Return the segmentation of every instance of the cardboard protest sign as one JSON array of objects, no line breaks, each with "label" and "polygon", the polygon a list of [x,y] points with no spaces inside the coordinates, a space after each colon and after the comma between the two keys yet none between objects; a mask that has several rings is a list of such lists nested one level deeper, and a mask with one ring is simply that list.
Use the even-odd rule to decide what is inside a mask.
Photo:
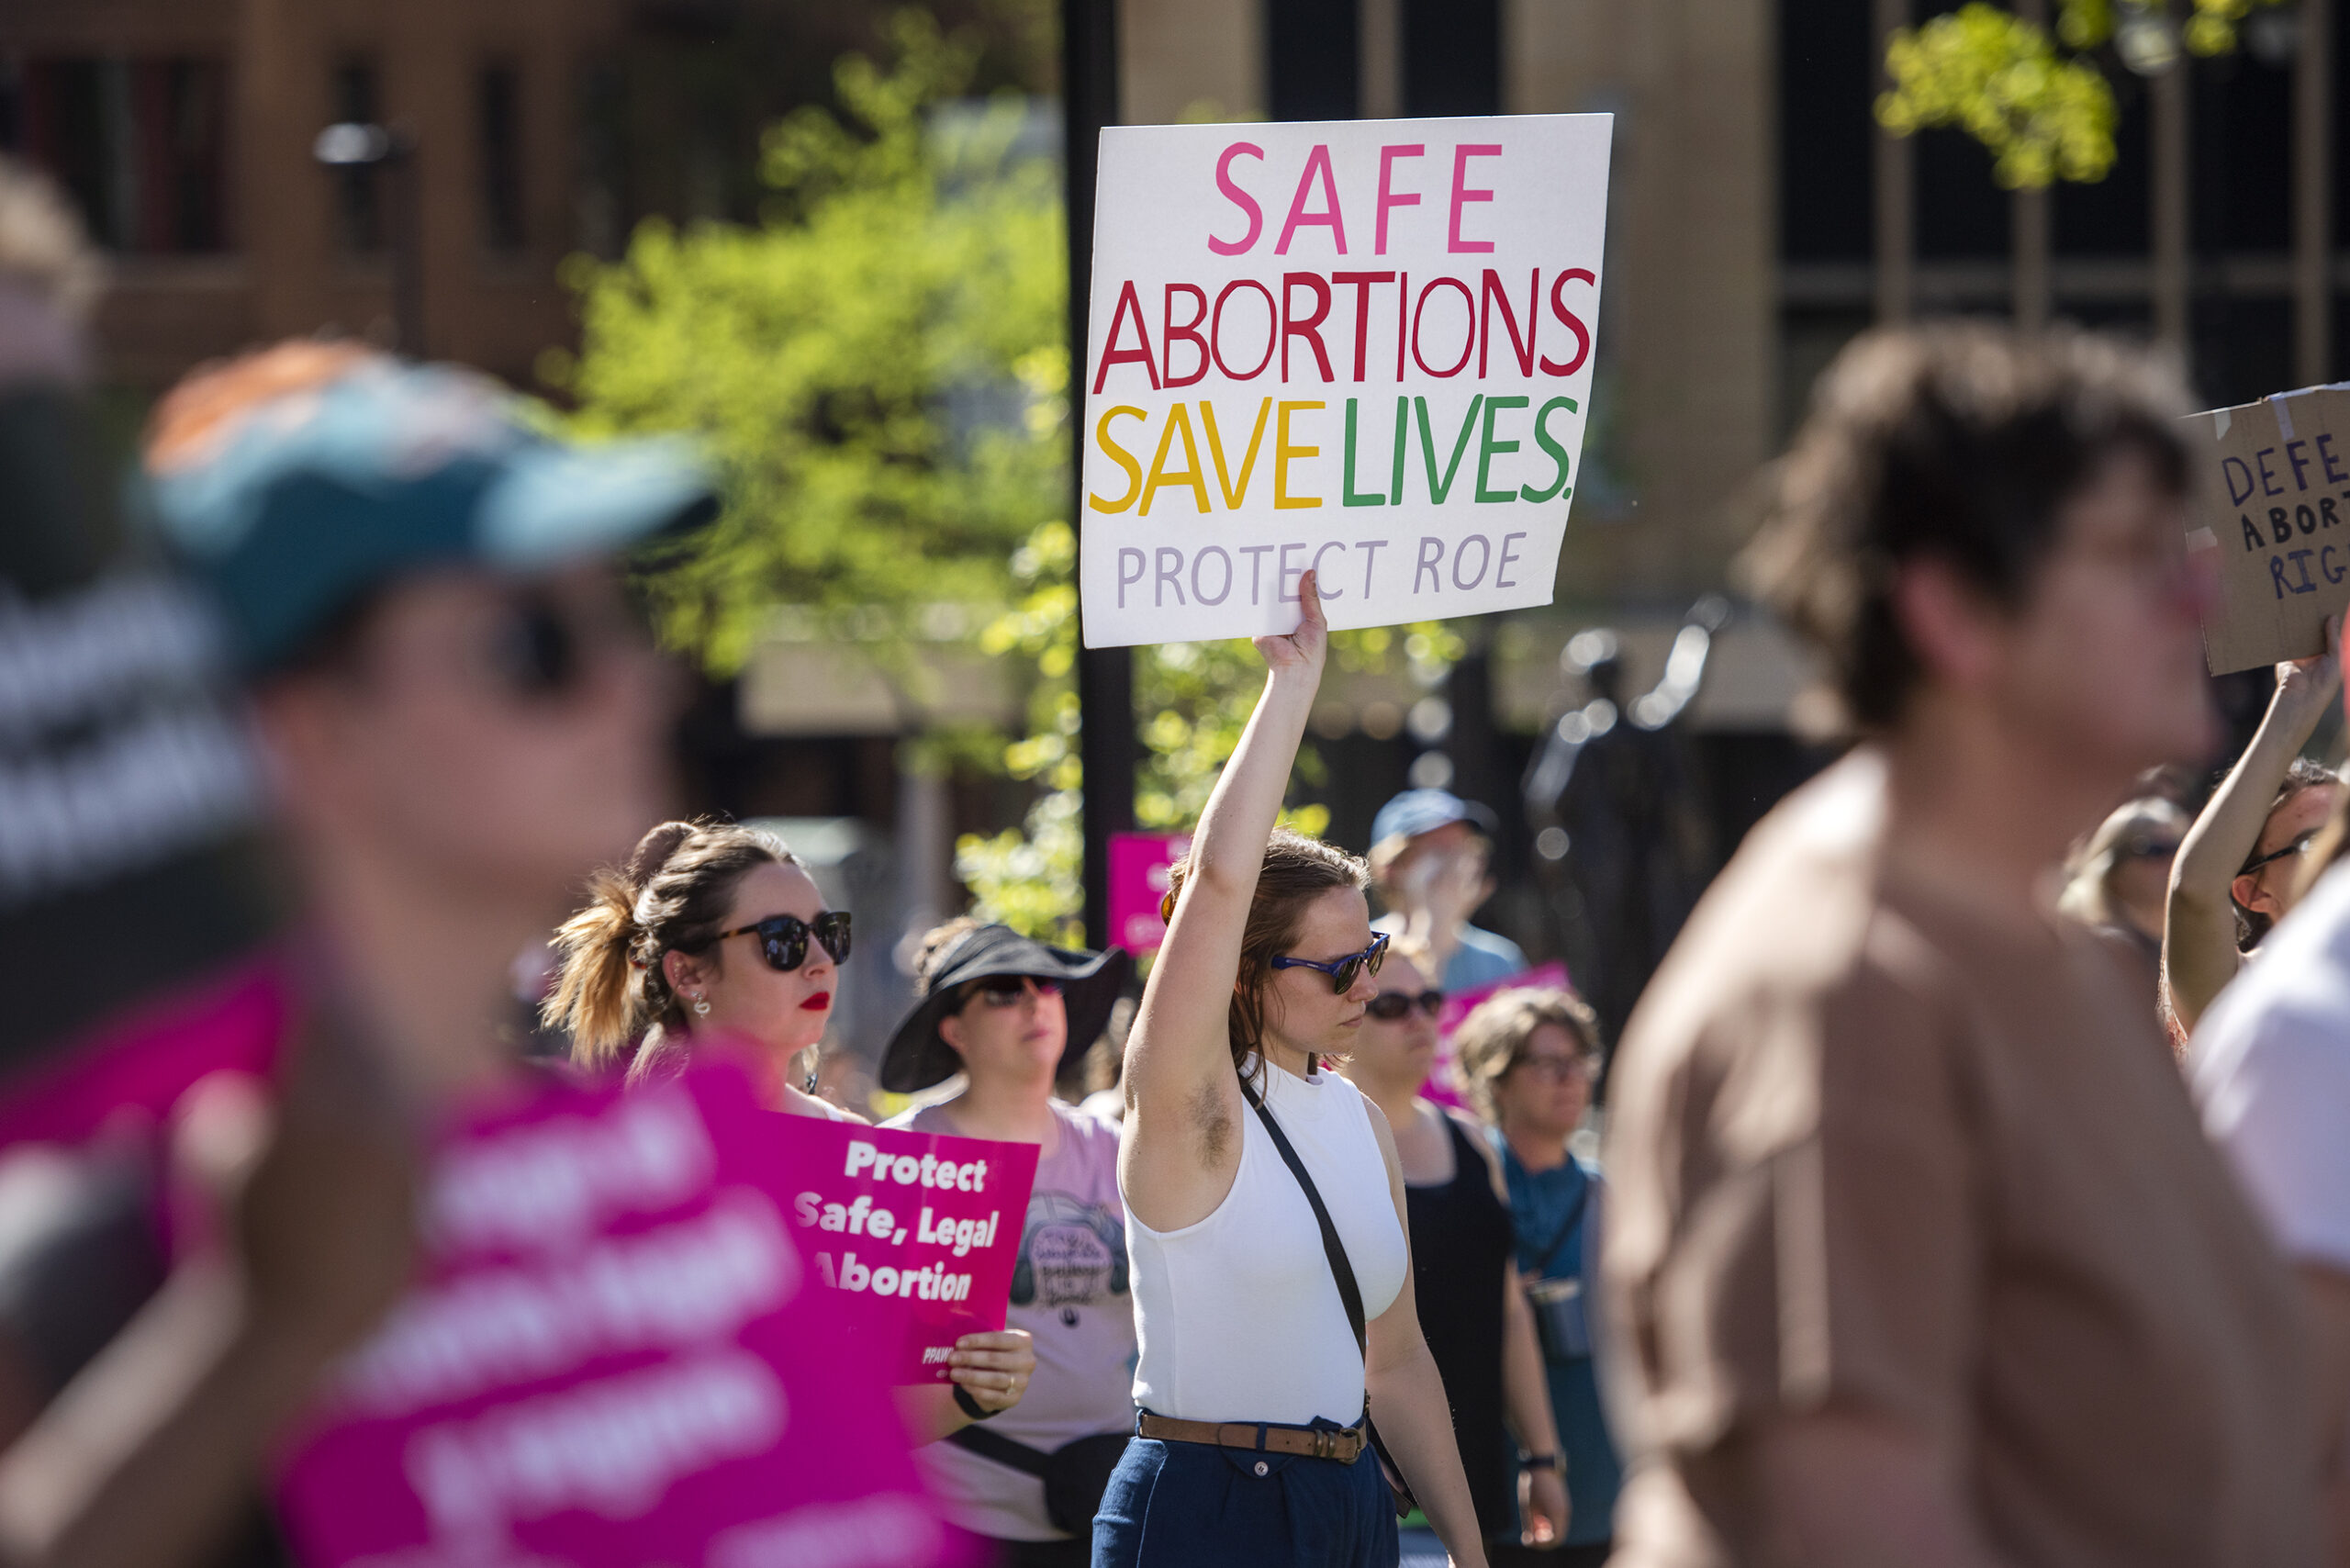
[{"label": "cardboard protest sign", "polygon": [[2212,441],[2209,502],[2188,536],[2189,553],[2217,561],[2218,599],[2204,624],[2207,663],[2214,675],[2321,654],[2325,619],[2350,603],[2350,383],[2271,396],[2258,402],[2191,416],[2188,427]]},{"label": "cardboard protest sign", "polygon": [[314,1567],[631,1568],[655,1562],[713,1568],[886,1567],[941,1562],[944,1532],[917,1477],[879,1369],[852,1352],[842,1297],[822,1289],[793,1242],[773,1151],[775,1120],[732,1068],[698,1068],[674,1081],[631,1094],[554,1086],[454,1130],[435,1154],[426,1187],[422,1278],[374,1338],[349,1359],[290,1441],[280,1468],[280,1508],[300,1561]]},{"label": "cardboard protest sign", "polygon": [[1080,574],[1085,641],[1092,646],[1259,634],[1292,629],[1299,575],[1315,568],[1333,626],[1360,627],[1549,603],[1591,398],[1593,331],[1598,317],[1611,116],[1578,115],[1350,122],[1112,128],[1102,133],[1089,337],[1082,366],[1085,496]]},{"label": "cardboard protest sign", "polygon": [[789,1192],[789,1215],[819,1282],[839,1293],[855,1332],[893,1384],[947,1380],[947,1356],[962,1334],[1002,1329],[1039,1148],[1032,1144],[998,1142],[783,1116],[773,1134]]}]

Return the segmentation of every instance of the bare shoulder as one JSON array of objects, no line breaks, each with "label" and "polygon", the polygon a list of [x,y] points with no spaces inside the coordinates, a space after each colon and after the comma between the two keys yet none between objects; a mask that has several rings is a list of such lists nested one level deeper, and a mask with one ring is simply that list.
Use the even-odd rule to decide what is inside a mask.
[{"label": "bare shoulder", "polygon": [[1379,1105],[1367,1095],[1362,1095],[1358,1092],[1360,1102],[1390,1170],[1400,1178],[1400,1159],[1395,1142],[1392,1125]]}]

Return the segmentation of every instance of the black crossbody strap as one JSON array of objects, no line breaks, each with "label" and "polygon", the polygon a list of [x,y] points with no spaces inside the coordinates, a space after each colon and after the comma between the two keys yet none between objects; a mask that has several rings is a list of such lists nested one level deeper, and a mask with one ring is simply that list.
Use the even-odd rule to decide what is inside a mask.
[{"label": "black crossbody strap", "polygon": [[[1346,1250],[1309,1171],[1262,1100],[1243,1077],[1241,1086],[1244,1094],[1263,1123],[1275,1146],[1304,1193],[1317,1220],[1328,1263],[1362,1360],[1368,1383],[1367,1322],[1360,1290]],[[1395,1463],[1370,1415],[1367,1388],[1362,1425],[1392,1491],[1398,1517],[1407,1515],[1419,1506],[1399,1465]]]},{"label": "black crossbody strap", "polygon": [[1301,1187],[1315,1216],[1329,1265],[1359,1350],[1367,1361],[1367,1332],[1365,1314],[1358,1283],[1341,1240],[1306,1167],[1263,1102],[1243,1080],[1243,1092],[1267,1129],[1275,1147]]},{"label": "black crossbody strap", "polygon": [[1023,1444],[974,1424],[957,1429],[946,1439],[986,1459],[1039,1478],[1046,1474],[1051,1457],[1044,1450]]}]

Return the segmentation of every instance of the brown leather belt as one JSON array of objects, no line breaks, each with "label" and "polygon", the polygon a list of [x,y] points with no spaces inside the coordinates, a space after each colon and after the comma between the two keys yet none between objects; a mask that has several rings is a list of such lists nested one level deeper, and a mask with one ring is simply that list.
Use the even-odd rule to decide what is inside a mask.
[{"label": "brown leather belt", "polygon": [[1136,1431],[1143,1438],[1332,1460],[1343,1464],[1352,1464],[1362,1452],[1367,1441],[1361,1426],[1334,1431],[1262,1423],[1207,1423],[1171,1418],[1143,1411],[1138,1417]]}]

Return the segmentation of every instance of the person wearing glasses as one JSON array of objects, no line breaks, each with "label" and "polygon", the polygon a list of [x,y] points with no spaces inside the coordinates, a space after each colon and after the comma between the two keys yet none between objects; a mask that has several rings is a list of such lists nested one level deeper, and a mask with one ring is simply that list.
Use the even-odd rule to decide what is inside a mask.
[{"label": "person wearing glasses", "polygon": [[1443,1384],[1420,1329],[1414,1294],[1403,1175],[1385,1116],[1326,1063],[1359,1039],[1388,938],[1371,931],[1361,860],[1275,824],[1326,655],[1327,627],[1311,571],[1301,577],[1296,629],[1255,639],[1269,677],[1238,746],[1221,775],[1162,905],[1170,924],[1127,1041],[1120,1186],[1125,1207],[1138,1338],[1136,1429],[1094,1518],[1094,1568],[1201,1563],[1364,1568],[1397,1561],[1394,1495],[1382,1476],[1381,1443],[1460,1568],[1483,1568],[1483,1536],[1454,1440]]},{"label": "person wearing glasses", "polygon": [[[1388,1120],[1404,1182],[1414,1272],[1422,1329],[1448,1392],[1457,1443],[1484,1538],[1496,1562],[1511,1561],[1518,1547],[1552,1548],[1566,1540],[1570,1516],[1557,1428],[1540,1348],[1515,1260],[1511,1203],[1501,1163],[1476,1119],[1421,1096],[1438,1056],[1438,1018],[1447,998],[1425,978],[1436,966],[1428,948],[1399,942],[1384,963],[1356,1045],[1340,1070]],[[1514,1434],[1521,1458],[1513,1468],[1509,1439]]]},{"label": "person wearing glasses", "polygon": [[1582,1126],[1601,1066],[1598,1020],[1591,1008],[1571,991],[1527,988],[1505,991],[1484,1001],[1462,1021],[1454,1036],[1471,1096],[1491,1125],[1515,1224],[1516,1278],[1521,1278],[1561,1443],[1572,1510],[1560,1556],[1543,1559],[1561,1568],[1597,1568],[1608,1559],[1623,1465],[1600,1399],[1591,1331],[1605,1205],[1605,1185],[1596,1168],[1573,1155],[1569,1141]]},{"label": "person wearing glasses", "polygon": [[2189,822],[2177,803],[2162,796],[2143,796],[2125,802],[2108,815],[2068,861],[2066,883],[2056,905],[2060,913],[2081,924],[2121,954],[2145,980],[2147,998],[2157,999],[2171,867]]},{"label": "person wearing glasses", "polygon": [[1013,1274],[1007,1324],[1034,1337],[1038,1369],[1018,1408],[918,1451],[934,1488],[989,1568],[1081,1568],[1090,1559],[1092,1514],[1133,1420],[1128,1387],[1135,1341],[1124,1211],[1117,1191],[1118,1129],[1056,1100],[1052,1092],[1064,1060],[1082,1054],[1102,1032],[1133,969],[1122,949],[1095,953],[1058,948],[965,915],[926,933],[915,964],[921,994],[885,1050],[878,1077],[885,1091],[919,1095],[961,1075],[960,1090],[885,1124],[916,1132],[1037,1144],[1040,1151]]},{"label": "person wearing glasses", "polygon": [[2271,927],[2291,908],[2301,859],[2344,791],[2341,776],[2299,755],[2339,689],[2341,616],[2326,622],[2324,654],[2276,666],[2277,689],[2255,735],[2181,842],[2171,874],[2162,964],[2165,1009],[2175,1046],[2180,1044]]},{"label": "person wearing glasses", "polygon": [[828,908],[811,875],[780,838],[763,830],[735,823],[668,822],[645,834],[624,867],[599,872],[589,881],[589,902],[556,933],[561,973],[543,1009],[547,1025],[569,1031],[575,1064],[599,1073],[624,1063],[628,1082],[639,1084],[682,1069],[697,1035],[751,1044],[753,1070],[769,1107],[788,1114],[854,1121],[864,1119],[804,1092],[794,1068],[822,1036],[851,944],[851,914]]}]

